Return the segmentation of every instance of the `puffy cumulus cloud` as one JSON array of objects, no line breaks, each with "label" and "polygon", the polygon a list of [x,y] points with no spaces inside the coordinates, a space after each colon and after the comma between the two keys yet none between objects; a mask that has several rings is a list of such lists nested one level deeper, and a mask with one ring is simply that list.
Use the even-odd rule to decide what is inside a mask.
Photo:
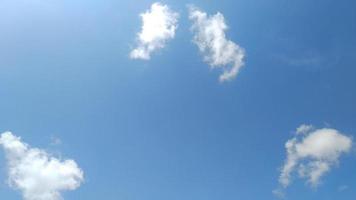
[{"label": "puffy cumulus cloud", "polygon": [[151,53],[155,51],[164,47],[169,39],[173,39],[177,28],[177,23],[179,15],[175,12],[171,10],[168,6],[160,3],[153,3],[150,9],[144,13],[140,14],[142,21],[142,25],[141,32],[137,33],[138,46],[130,52],[130,57],[133,59],[142,59],[147,60],[151,58]]},{"label": "puffy cumulus cloud", "polygon": [[237,44],[230,40],[226,38],[225,32],[228,28],[225,22],[223,15],[219,12],[212,16],[208,16],[208,14],[204,12],[193,6],[190,6],[189,11],[190,9],[189,19],[193,22],[192,29],[194,33],[194,37],[193,41],[198,47],[200,51],[203,55],[206,62],[213,68],[222,68],[223,72],[218,79],[221,81],[225,81],[233,79],[238,73],[241,67],[244,65],[243,60],[245,56],[245,51]]},{"label": "puffy cumulus cloud", "polygon": [[27,144],[21,141],[21,138],[17,137],[10,132],[1,133],[0,144],[4,150],[6,155],[8,170],[8,183],[13,188],[21,191],[25,200],[61,200],[61,191],[69,190],[73,190],[79,187],[83,181],[83,172],[77,165],[75,161],[71,160],[66,160],[62,161],[50,155],[43,150],[36,148],[32,148]]},{"label": "puffy cumulus cloud", "polygon": [[316,129],[309,125],[301,125],[296,132],[296,136],[286,142],[285,146],[287,153],[287,157],[284,165],[281,170],[279,181],[282,187],[286,188],[290,185],[292,176],[296,171],[300,178],[305,178],[312,187],[315,187],[319,185],[321,177],[332,169],[332,167],[338,164],[341,155],[350,151],[352,146],[352,138],[341,133],[337,130],[328,128]]}]

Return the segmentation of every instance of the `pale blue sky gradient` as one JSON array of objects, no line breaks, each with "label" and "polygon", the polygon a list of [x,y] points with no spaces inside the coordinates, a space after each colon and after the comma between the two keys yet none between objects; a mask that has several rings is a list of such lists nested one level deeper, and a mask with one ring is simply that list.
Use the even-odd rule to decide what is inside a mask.
[{"label": "pale blue sky gradient", "polygon": [[[142,0],[77,0],[1,0],[0,8],[0,132],[10,130],[30,144],[75,160],[85,172],[86,181],[78,190],[64,194],[65,200],[199,200],[234,200],[238,199],[265,200],[275,199],[271,191],[278,186],[279,167],[283,164],[285,156],[284,144],[292,135],[293,130],[303,123],[313,124],[318,127],[333,127],[350,136],[356,137],[356,2],[352,0],[306,0],[294,1],[276,0],[166,1],[161,1],[180,13],[179,27],[175,39],[170,41],[164,49],[154,54],[149,61],[129,60],[129,52],[135,45],[135,34],[140,30],[141,22],[138,15],[149,8],[154,1]],[[210,70],[193,43],[186,4],[194,4],[212,15],[219,10],[224,16],[229,27],[227,37],[247,50],[246,64],[235,80],[221,84],[218,80],[220,70]],[[356,155],[354,151],[342,158],[339,166],[326,175],[321,186],[314,190],[305,185],[304,180],[296,180],[286,192],[289,200],[354,200],[356,193]],[[3,153],[0,153],[0,200],[21,200],[20,194],[8,188],[5,182],[6,171]],[[60,138],[63,144],[55,146],[49,145],[53,136]],[[341,192],[337,188],[346,184],[349,188]]]}]

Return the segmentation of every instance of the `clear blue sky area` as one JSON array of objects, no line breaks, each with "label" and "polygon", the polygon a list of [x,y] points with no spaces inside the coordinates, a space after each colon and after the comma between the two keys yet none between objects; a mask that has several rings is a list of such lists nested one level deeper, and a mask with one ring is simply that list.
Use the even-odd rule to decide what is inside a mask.
[{"label": "clear blue sky area", "polygon": [[[154,1],[140,0],[0,0],[0,132],[10,130],[32,146],[45,149],[64,158],[73,158],[85,172],[85,182],[78,190],[63,194],[66,200],[230,200],[272,200],[277,198],[271,193],[278,185],[279,168],[283,165],[286,153],[284,143],[293,136],[293,132],[301,123],[312,124],[319,128],[332,127],[350,136],[356,137],[356,0],[300,0],[296,1],[274,0],[250,0],[188,1],[168,0],[162,2],[181,14],[175,39],[168,42],[166,47],[154,54],[149,61],[133,60],[129,58],[130,51],[135,45],[135,37],[141,26],[139,14],[147,10]],[[227,37],[246,49],[245,65],[234,81],[222,83],[218,82],[219,70],[211,70],[203,60],[192,38],[187,8],[187,4],[194,4],[210,14],[214,14],[218,11],[223,14],[229,27]],[[315,190],[306,185],[304,180],[296,179],[286,192],[289,200],[354,200],[356,196],[356,154],[354,150],[349,154],[342,157],[339,164],[322,179],[322,184]],[[21,200],[21,194],[10,189],[5,182],[6,178],[5,157],[0,153],[0,200]],[[61,145],[49,145],[53,137],[60,138]],[[349,189],[340,190],[345,184]]]}]

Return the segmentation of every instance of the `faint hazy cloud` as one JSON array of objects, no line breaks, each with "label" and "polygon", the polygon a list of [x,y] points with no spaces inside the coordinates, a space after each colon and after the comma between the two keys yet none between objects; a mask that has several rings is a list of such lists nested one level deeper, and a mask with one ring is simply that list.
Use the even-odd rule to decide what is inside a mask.
[{"label": "faint hazy cloud", "polygon": [[130,57],[133,59],[142,59],[147,60],[151,58],[151,53],[157,50],[165,47],[167,41],[175,37],[175,32],[177,28],[178,14],[170,9],[167,5],[162,4],[157,2],[152,4],[150,10],[148,10],[144,13],[141,13],[140,16],[142,20],[142,24],[141,31],[137,34],[137,38],[138,46],[130,52]]},{"label": "faint hazy cloud", "polygon": [[272,191],[272,193],[277,197],[281,199],[285,199],[285,195],[284,191],[280,188],[278,188]]},{"label": "faint hazy cloud", "polygon": [[275,59],[285,66],[294,67],[300,69],[308,70],[312,71],[319,70],[331,67],[338,63],[340,59],[340,57],[329,52],[318,51],[316,50],[312,50],[305,48],[297,48],[293,49],[288,49],[283,52],[276,53],[272,55],[273,59]]},{"label": "faint hazy cloud", "polygon": [[245,56],[245,51],[237,44],[230,40],[226,38],[225,32],[228,28],[225,22],[224,16],[219,12],[212,16],[208,16],[208,14],[193,6],[190,6],[189,9],[190,14],[189,15],[190,20],[193,22],[192,29],[194,33],[194,37],[193,41],[198,47],[200,51],[203,55],[206,62],[213,68],[222,68],[223,72],[220,76],[218,80],[223,81],[232,80],[238,73],[240,69],[243,65],[243,60]]},{"label": "faint hazy cloud", "polygon": [[294,57],[284,58],[284,61],[290,65],[295,66],[308,66],[317,67],[321,65],[324,61],[322,57],[317,55],[307,55],[303,57]]},{"label": "faint hazy cloud", "polygon": [[341,192],[342,192],[349,189],[349,186],[347,185],[342,185],[338,187],[338,191]]},{"label": "faint hazy cloud", "polygon": [[83,175],[83,171],[79,168],[74,160],[61,160],[50,155],[43,150],[36,148],[32,148],[27,144],[21,141],[21,138],[17,137],[10,132],[1,133],[0,144],[4,149],[7,161],[8,173],[8,183],[12,188],[20,190],[25,200],[62,200],[61,192],[67,190],[74,190],[78,188],[84,180]]},{"label": "faint hazy cloud", "polygon": [[307,183],[316,188],[319,185],[321,177],[332,169],[332,167],[338,164],[341,155],[350,151],[352,146],[352,138],[345,135],[334,129],[326,128],[314,130],[313,126],[304,124],[297,128],[295,137],[286,142],[285,146],[287,153],[287,157],[281,171],[279,182],[283,188],[289,187],[294,172],[297,172],[299,177],[307,179]]},{"label": "faint hazy cloud", "polygon": [[50,140],[51,140],[50,144],[54,146],[61,145],[62,144],[62,140],[60,138],[53,136],[51,136]]}]

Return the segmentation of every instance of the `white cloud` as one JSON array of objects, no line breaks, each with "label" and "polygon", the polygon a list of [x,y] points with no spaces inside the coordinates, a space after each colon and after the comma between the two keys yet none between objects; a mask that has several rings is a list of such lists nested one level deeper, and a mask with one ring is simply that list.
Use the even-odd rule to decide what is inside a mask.
[{"label": "white cloud", "polygon": [[315,128],[311,125],[303,124],[299,126],[296,130],[296,134],[305,134],[309,132]]},{"label": "white cloud", "polygon": [[140,14],[142,21],[142,25],[141,32],[137,33],[138,46],[130,52],[130,57],[134,59],[142,59],[147,60],[151,58],[151,53],[157,50],[162,48],[166,45],[167,41],[174,38],[176,29],[177,29],[178,13],[173,11],[166,5],[159,3],[152,3],[150,10]]},{"label": "white cloud", "polygon": [[299,177],[307,179],[307,182],[313,187],[320,185],[320,180],[323,175],[331,170],[333,166],[337,165],[341,155],[350,151],[352,146],[352,138],[344,135],[337,130],[326,128],[313,130],[312,126],[301,125],[297,130],[295,137],[287,141],[285,146],[287,153],[287,157],[279,178],[280,183],[284,188],[290,185],[292,176],[294,172],[298,172]]},{"label": "white cloud", "polygon": [[190,8],[190,12],[189,19],[193,21],[192,30],[194,33],[194,41],[203,55],[206,62],[213,68],[222,68],[223,72],[218,79],[221,81],[225,81],[233,79],[238,73],[240,69],[243,65],[243,60],[245,56],[245,51],[237,44],[230,40],[226,39],[225,32],[228,28],[225,22],[224,17],[220,12],[212,16],[209,16],[204,12],[192,6]]},{"label": "white cloud", "polygon": [[74,160],[65,160],[63,161],[50,155],[43,150],[36,148],[32,148],[27,144],[21,141],[21,138],[17,137],[10,132],[1,133],[0,144],[3,148],[6,154],[8,170],[8,183],[12,188],[20,190],[25,200],[62,200],[61,192],[67,190],[74,190],[80,186],[84,179],[83,176],[83,171],[79,168]]}]

